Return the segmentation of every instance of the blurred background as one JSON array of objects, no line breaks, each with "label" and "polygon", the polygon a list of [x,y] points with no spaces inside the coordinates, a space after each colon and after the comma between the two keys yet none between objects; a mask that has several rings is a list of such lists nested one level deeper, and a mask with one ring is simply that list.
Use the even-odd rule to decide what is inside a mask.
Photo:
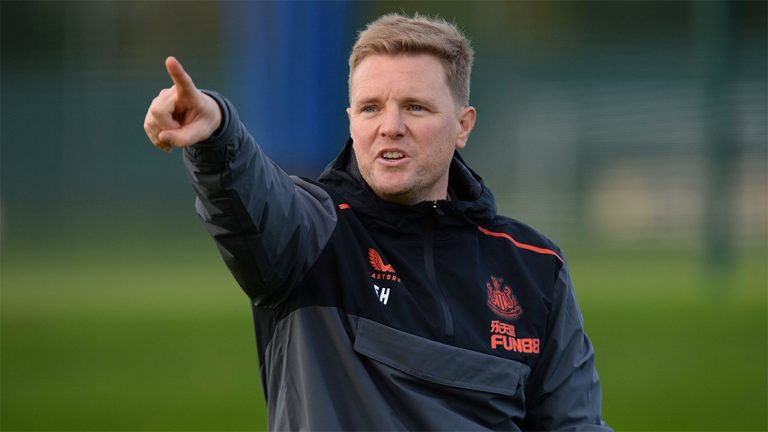
[{"label": "blurred background", "polygon": [[253,430],[267,427],[249,304],[229,274],[197,218],[178,150],[169,155],[152,148],[142,129],[146,108],[161,88],[171,86],[162,62],[167,55],[177,55],[199,87],[221,91],[237,106],[246,125],[271,156],[289,172],[315,178],[347,137],[347,58],[358,29],[382,13],[397,11],[437,14],[456,23],[469,34],[477,51],[471,99],[480,116],[464,157],[494,191],[502,213],[527,222],[557,241],[567,253],[602,380],[604,418],[618,430],[768,430],[768,149],[766,65],[766,2],[669,1],[661,2],[407,2],[1,1],[1,80],[0,430]]}]

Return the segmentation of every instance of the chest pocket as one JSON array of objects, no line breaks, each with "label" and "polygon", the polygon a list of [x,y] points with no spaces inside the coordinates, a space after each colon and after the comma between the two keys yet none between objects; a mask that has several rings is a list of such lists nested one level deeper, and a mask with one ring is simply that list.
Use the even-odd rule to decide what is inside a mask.
[{"label": "chest pocket", "polygon": [[364,318],[359,318],[354,345],[355,352],[371,360],[369,370],[383,396],[391,396],[392,416],[409,429],[471,429],[486,428],[516,430],[525,413],[524,387],[531,370],[526,364],[437,342],[407,333]]}]

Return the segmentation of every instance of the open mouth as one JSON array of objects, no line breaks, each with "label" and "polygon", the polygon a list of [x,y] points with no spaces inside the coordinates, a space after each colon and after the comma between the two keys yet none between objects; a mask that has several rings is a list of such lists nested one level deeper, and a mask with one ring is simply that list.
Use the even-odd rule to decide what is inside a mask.
[{"label": "open mouth", "polygon": [[394,161],[399,160],[405,157],[406,156],[402,153],[398,151],[386,151],[381,154],[382,158],[389,161]]}]

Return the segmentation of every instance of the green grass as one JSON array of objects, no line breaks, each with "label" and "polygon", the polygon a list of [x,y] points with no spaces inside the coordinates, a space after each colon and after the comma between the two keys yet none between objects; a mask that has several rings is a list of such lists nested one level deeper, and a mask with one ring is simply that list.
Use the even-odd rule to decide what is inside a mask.
[{"label": "green grass", "polygon": [[575,257],[571,262],[588,330],[596,349],[596,359],[603,384],[604,416],[618,430],[768,430],[768,330],[766,294],[768,290],[765,250],[740,255],[731,269],[718,274],[701,270],[701,262],[695,254],[660,252],[629,252],[600,255],[586,254]]},{"label": "green grass", "polygon": [[96,245],[84,244],[38,251],[21,251],[9,257],[5,249],[2,278],[2,369],[0,385],[2,430],[249,430],[266,428],[266,420],[249,303],[227,272],[210,241],[174,246],[126,241],[110,250],[99,251]]},{"label": "green grass", "polygon": [[[262,430],[266,424],[249,304],[221,262],[211,242],[198,232],[192,241],[177,243],[184,236],[111,238],[108,249],[103,239],[69,240],[65,243],[21,247],[7,241],[3,250],[0,344],[0,429],[8,430]],[[719,284],[708,283],[696,255],[684,252],[635,251],[571,252],[569,258],[588,331],[596,349],[604,396],[604,417],[616,430],[766,430],[768,401],[766,295],[766,252],[762,249],[738,256],[733,269],[722,276]]]}]

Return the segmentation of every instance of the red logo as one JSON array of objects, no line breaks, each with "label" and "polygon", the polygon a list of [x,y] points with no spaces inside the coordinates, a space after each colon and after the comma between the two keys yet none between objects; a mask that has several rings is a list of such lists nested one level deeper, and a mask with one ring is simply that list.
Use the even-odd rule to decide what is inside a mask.
[{"label": "red logo", "polygon": [[490,330],[491,334],[490,339],[490,345],[492,350],[502,349],[514,352],[530,354],[539,354],[541,346],[539,338],[517,338],[515,326],[510,324],[504,323],[497,320],[492,320]]},{"label": "red logo", "polygon": [[519,318],[523,311],[512,291],[509,286],[504,286],[502,290],[503,279],[491,275],[491,281],[486,284],[488,296],[488,305],[494,313],[504,318],[511,319]]},{"label": "red logo", "polygon": [[395,273],[395,271],[392,266],[393,265],[388,264],[384,264],[383,260],[376,250],[369,248],[369,259],[370,263],[375,270],[380,272],[389,273]]},{"label": "red logo", "polygon": [[382,258],[377,251],[372,248],[369,248],[369,261],[374,270],[371,274],[371,279],[382,280],[388,280],[397,282],[401,282],[400,278],[396,274],[395,270],[391,264],[385,264]]}]

